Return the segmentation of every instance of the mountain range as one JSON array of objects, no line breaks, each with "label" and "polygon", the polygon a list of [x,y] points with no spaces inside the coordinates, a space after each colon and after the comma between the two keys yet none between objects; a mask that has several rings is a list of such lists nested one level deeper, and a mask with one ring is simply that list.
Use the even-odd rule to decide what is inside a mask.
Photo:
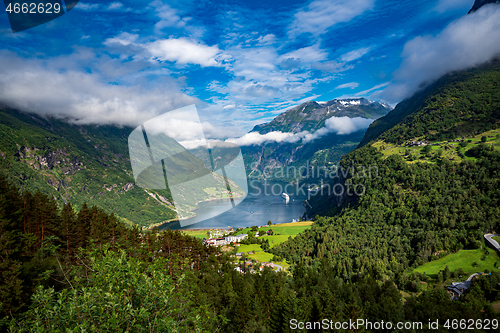
[{"label": "mountain range", "polygon": [[[326,167],[337,164],[343,155],[354,149],[363,137],[367,124],[376,119],[385,115],[391,110],[390,106],[382,103],[368,100],[364,98],[350,98],[348,99],[336,99],[326,102],[310,101],[285,111],[270,122],[255,126],[251,132],[256,132],[263,135],[269,135],[275,132],[292,133],[302,138],[292,142],[282,142],[270,141],[257,145],[242,147],[246,163],[251,169],[250,177],[255,173],[271,178],[287,181],[295,181],[297,177],[277,177],[283,167],[293,167],[298,168],[305,165]],[[318,136],[314,139],[308,140],[302,133],[310,133]],[[364,124],[358,127],[353,125],[357,121]]]},{"label": "mountain range", "polygon": [[[16,186],[25,190],[34,191],[38,190],[55,198],[61,203],[70,202],[79,208],[85,202],[91,205],[98,205],[117,215],[121,220],[130,225],[149,226],[176,219],[175,207],[169,190],[147,190],[136,186],[130,164],[127,138],[133,129],[128,127],[77,125],[68,120],[48,118],[2,106],[0,110],[0,174]],[[308,102],[292,109],[279,116],[271,122],[260,127],[263,133],[274,130],[289,131],[294,134],[298,129],[312,131],[324,126],[325,120],[333,116],[366,117],[375,117],[385,114],[387,108],[378,103],[360,99],[336,100],[325,103]],[[324,148],[330,156],[328,160],[338,161],[342,155],[355,148],[361,137],[363,131],[359,131],[353,135],[342,136],[331,134],[308,144],[266,144],[259,146],[242,148],[247,165],[258,157],[264,167],[282,159],[286,164],[287,151],[292,152],[288,161],[300,163],[304,158],[308,158]],[[225,187],[221,179],[215,179],[207,185],[205,191],[188,191],[197,202],[222,198]],[[272,150],[273,154],[264,156],[267,160],[263,161],[262,153]],[[219,186],[222,191],[215,191]]]},{"label": "mountain range", "polygon": [[304,103],[288,110],[274,118],[271,122],[255,126],[251,132],[256,132],[263,134],[275,131],[294,133],[305,131],[313,132],[324,127],[326,120],[332,117],[346,117],[353,118],[358,117],[372,119],[376,119],[388,113],[392,108],[388,105],[378,102],[368,100],[364,98],[350,98],[348,99],[336,99],[326,102],[320,102],[312,101]]},{"label": "mountain range", "polygon": [[[498,82],[500,82],[500,59],[495,59],[490,62],[471,69],[447,74],[426,88],[399,103],[391,112],[372,123],[366,132],[358,148],[345,156],[340,163],[340,168],[348,169],[354,165],[368,166],[375,165],[378,171],[385,168],[388,160],[397,157],[409,165],[422,166],[449,163],[469,162],[476,161],[483,142],[489,142],[488,148],[500,151],[500,94]],[[349,197],[346,192],[339,195],[332,193],[313,197],[310,202],[309,216],[320,215],[335,215],[347,207],[356,206],[363,198],[355,195]],[[351,168],[348,177],[340,177],[330,182],[345,185],[349,182],[353,184],[360,181]],[[380,185],[380,180],[370,180]]]}]

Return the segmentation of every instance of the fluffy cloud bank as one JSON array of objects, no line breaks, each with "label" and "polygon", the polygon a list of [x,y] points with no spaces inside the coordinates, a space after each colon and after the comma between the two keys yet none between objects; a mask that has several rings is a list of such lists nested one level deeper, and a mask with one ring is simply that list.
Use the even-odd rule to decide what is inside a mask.
[{"label": "fluffy cloud bank", "polygon": [[325,121],[325,126],[313,133],[307,131],[303,131],[298,133],[286,133],[279,131],[270,132],[265,134],[262,134],[255,132],[248,133],[241,137],[225,140],[228,142],[234,143],[240,146],[258,145],[265,142],[290,143],[294,143],[302,140],[305,144],[332,133],[339,135],[346,135],[361,130],[366,129],[375,120],[358,117],[353,118],[345,117],[331,117]]},{"label": "fluffy cloud bank", "polygon": [[177,38],[161,39],[147,43],[141,43],[137,42],[139,35],[126,33],[122,33],[115,37],[107,39],[104,44],[110,47],[127,47],[131,54],[135,53],[134,58],[135,60],[147,59],[151,61],[158,61],[163,62],[167,61],[182,65],[190,64],[199,65],[202,67],[214,67],[221,66],[217,58],[222,55],[222,51],[216,46],[208,46],[197,41],[184,38]]},{"label": "fluffy cloud bank", "polygon": [[215,46],[208,46],[198,43],[196,43],[184,38],[180,38],[178,39],[171,39],[159,40],[145,45],[145,48],[150,55],[152,60],[167,61],[171,61],[180,64],[198,64],[203,67],[220,66],[215,57],[222,52]]},{"label": "fluffy cloud bank", "polygon": [[430,83],[443,75],[452,71],[467,69],[490,60],[496,56],[500,55],[500,5],[496,4],[484,5],[477,11],[456,20],[449,25],[439,34],[435,36],[419,36],[406,43],[402,54],[403,60],[401,65],[395,74],[395,82],[386,88],[379,96],[391,102],[396,102],[410,96],[424,84]]},{"label": "fluffy cloud bank", "polygon": [[[53,116],[58,118],[67,119],[71,122],[81,124],[110,124],[136,126],[160,114],[180,107],[198,102],[195,98],[190,97],[180,91],[175,82],[171,82],[166,89],[148,89],[138,86],[116,85],[107,81],[104,75],[85,72],[73,64],[80,59],[56,58],[49,61],[43,61],[35,59],[26,59],[9,52],[1,51],[0,59],[0,101],[10,107],[35,113],[44,116]],[[92,59],[93,55],[84,55]]]},{"label": "fluffy cloud bank", "polygon": [[255,132],[248,133],[243,136],[239,138],[234,138],[226,140],[226,141],[242,146],[258,145],[267,142],[273,142],[282,143],[280,142],[289,143],[293,143],[298,141],[302,139],[308,132],[302,132],[294,134],[292,133],[286,133],[279,131],[275,131],[264,134],[262,134]]},{"label": "fluffy cloud bank", "polygon": [[325,127],[331,131],[339,135],[344,135],[348,134],[364,129],[368,128],[370,124],[375,120],[371,119],[359,117],[352,118],[346,117],[331,117],[325,121]]}]

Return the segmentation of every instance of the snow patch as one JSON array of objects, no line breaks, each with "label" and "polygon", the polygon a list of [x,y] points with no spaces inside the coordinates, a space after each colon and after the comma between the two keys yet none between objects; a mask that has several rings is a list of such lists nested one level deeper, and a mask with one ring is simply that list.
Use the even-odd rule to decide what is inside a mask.
[{"label": "snow patch", "polygon": [[340,103],[345,106],[348,105],[359,105],[361,104],[361,100],[339,100]]}]

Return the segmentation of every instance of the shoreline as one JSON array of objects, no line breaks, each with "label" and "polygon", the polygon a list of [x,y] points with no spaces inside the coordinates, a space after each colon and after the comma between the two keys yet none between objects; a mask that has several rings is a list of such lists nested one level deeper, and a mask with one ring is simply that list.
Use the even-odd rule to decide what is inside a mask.
[{"label": "shoreline", "polygon": [[[196,217],[197,215],[195,212],[194,215],[189,217],[181,218],[177,218],[164,221],[158,223],[152,224],[148,227],[146,227],[147,230],[151,230],[156,227],[159,227],[164,224],[173,222],[185,220]],[[213,198],[204,200],[197,203],[197,207],[192,209],[191,212],[193,212],[200,208],[199,205],[200,204],[204,202],[209,202],[219,200],[230,200],[229,196],[228,198]],[[243,197],[243,195],[239,195],[237,196],[233,196],[233,199],[238,199]],[[201,229],[197,229],[200,230],[211,230],[214,228],[208,229],[203,228]],[[219,229],[222,230],[226,230],[224,229]]]}]

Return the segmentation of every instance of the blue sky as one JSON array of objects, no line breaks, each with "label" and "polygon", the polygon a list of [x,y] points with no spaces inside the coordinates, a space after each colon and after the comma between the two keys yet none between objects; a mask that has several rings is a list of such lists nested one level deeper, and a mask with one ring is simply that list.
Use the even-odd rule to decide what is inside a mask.
[{"label": "blue sky", "polygon": [[465,17],[474,0],[406,1],[345,0],[283,1],[242,0],[210,1],[136,1],[103,2],[83,0],[72,11],[51,22],[19,33],[12,33],[6,13],[0,14],[0,101],[8,105],[44,114],[62,117],[78,123],[136,125],[166,111],[196,103],[201,119],[212,125],[205,129],[210,137],[231,137],[243,135],[256,124],[268,121],[288,108],[308,100],[324,101],[343,97],[365,97],[393,104],[412,94],[421,83],[432,81],[447,71],[469,67],[483,61],[500,51],[499,14],[498,5],[489,5],[487,9]]}]

